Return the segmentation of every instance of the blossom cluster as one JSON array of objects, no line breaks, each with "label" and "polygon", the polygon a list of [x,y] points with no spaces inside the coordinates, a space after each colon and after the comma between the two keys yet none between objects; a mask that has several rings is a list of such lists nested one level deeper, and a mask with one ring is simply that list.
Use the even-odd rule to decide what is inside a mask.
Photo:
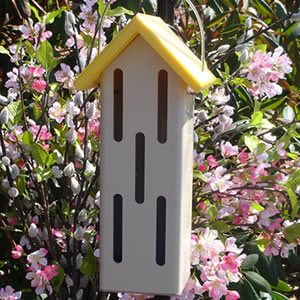
[{"label": "blossom cluster", "polygon": [[286,74],[292,72],[291,61],[287,54],[283,53],[283,47],[278,47],[273,52],[263,53],[260,49],[255,52],[250,52],[250,57],[249,66],[241,71],[241,74],[246,75],[248,80],[251,82],[252,86],[249,90],[254,97],[262,97],[266,96],[271,98],[282,93],[282,87],[277,83],[281,79],[285,79]]}]

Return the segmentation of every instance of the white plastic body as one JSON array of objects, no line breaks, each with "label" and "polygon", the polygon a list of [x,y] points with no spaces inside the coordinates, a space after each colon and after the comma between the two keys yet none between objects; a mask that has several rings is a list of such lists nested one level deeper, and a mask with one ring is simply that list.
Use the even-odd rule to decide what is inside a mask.
[{"label": "white plastic body", "polygon": [[[193,144],[193,96],[187,94],[187,86],[182,80],[150,46],[139,35],[103,73],[101,80],[101,170],[100,180],[101,196],[100,231],[100,289],[104,291],[111,291],[132,292],[163,295],[172,295],[181,293],[186,283],[190,273],[191,210],[192,192]],[[157,135],[157,99],[158,73],[162,69],[168,71],[168,100],[167,141],[163,144],[158,142]],[[114,95],[113,76],[115,69],[121,69],[123,73],[123,139],[119,142],[115,141],[113,135],[113,99]],[[140,204],[135,201],[135,137],[138,132],[142,132],[145,136],[145,201]],[[163,266],[158,265],[155,260],[156,250],[156,198],[162,195],[166,198],[166,260]],[[123,255],[121,263],[116,263],[113,258],[113,198],[116,193],[123,196],[123,240],[122,249]]]}]

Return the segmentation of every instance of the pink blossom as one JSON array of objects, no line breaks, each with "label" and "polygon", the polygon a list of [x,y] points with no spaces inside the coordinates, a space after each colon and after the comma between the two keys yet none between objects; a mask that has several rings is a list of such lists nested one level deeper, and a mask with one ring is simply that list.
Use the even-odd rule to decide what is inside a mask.
[{"label": "pink blossom", "polygon": [[66,113],[66,110],[61,108],[61,104],[59,102],[55,102],[51,108],[49,109],[48,113],[50,118],[54,119],[56,122],[61,123],[63,120]]},{"label": "pink blossom", "polygon": [[267,245],[264,252],[265,255],[268,256],[271,254],[275,255],[273,256],[278,256],[279,254],[279,250],[282,244],[282,243],[279,238],[275,236]]},{"label": "pink blossom", "polygon": [[281,224],[284,220],[283,218],[278,218],[274,220],[275,221],[271,223],[268,228],[271,232],[273,232],[277,229],[280,228]]},{"label": "pink blossom", "polygon": [[20,245],[14,245],[15,250],[12,250],[11,253],[13,258],[18,259],[22,256],[23,252],[24,251],[22,246]]},{"label": "pink blossom", "polygon": [[245,164],[249,158],[249,153],[247,153],[245,148],[239,153],[238,157],[241,163]]},{"label": "pink blossom", "polygon": [[221,152],[223,157],[225,158],[235,155],[239,154],[238,153],[238,146],[232,146],[232,144],[231,143],[227,141],[226,144],[223,140],[221,143]]},{"label": "pink blossom", "polygon": [[32,85],[33,89],[34,89],[38,92],[41,93],[43,92],[47,85],[47,83],[43,80],[36,80],[35,82],[34,80],[33,87]]},{"label": "pink blossom", "polygon": [[218,300],[222,298],[223,295],[224,297],[227,293],[226,281],[222,279],[217,278],[211,281],[208,281],[204,283],[201,290],[204,291],[209,291],[209,296],[212,297],[213,300]]},{"label": "pink blossom", "polygon": [[57,81],[65,84],[62,86],[67,89],[73,89],[73,86],[74,74],[71,70],[70,66],[64,63],[61,63],[60,66],[61,66],[61,70],[56,72],[54,75],[55,75]]},{"label": "pink blossom", "polygon": [[207,161],[210,167],[217,167],[219,165],[217,161],[213,156],[214,155],[210,155],[207,157]]},{"label": "pink blossom", "polygon": [[225,298],[225,300],[236,300],[240,298],[240,296],[238,292],[236,291],[228,291],[228,293]]},{"label": "pink blossom", "polygon": [[51,295],[53,290],[49,281],[47,278],[46,273],[42,270],[38,270],[27,273],[25,277],[27,280],[31,280],[31,286],[34,287],[35,287],[35,291],[37,295],[39,295],[46,291],[44,290],[47,289]]},{"label": "pink blossom", "polygon": [[14,300],[21,299],[22,294],[19,290],[19,292],[15,292],[13,288],[9,285],[8,284],[5,288],[1,288],[0,293],[0,299],[3,300]]},{"label": "pink blossom", "polygon": [[47,265],[43,270],[44,276],[48,279],[46,280],[50,280],[54,277],[58,275],[58,268],[60,268],[56,265]]},{"label": "pink blossom", "polygon": [[15,226],[17,222],[16,218],[12,217],[8,217],[7,220],[8,224],[12,226]]},{"label": "pink blossom", "polygon": [[238,262],[235,260],[236,256],[235,254],[231,253],[230,252],[227,256],[223,256],[222,259],[221,267],[226,271],[227,270],[231,270],[231,272],[235,273],[237,272]]},{"label": "pink blossom", "polygon": [[48,264],[47,259],[44,257],[47,255],[48,251],[47,249],[43,248],[40,249],[32,253],[27,256],[27,260],[31,265],[31,267],[35,270],[36,270],[40,269],[40,265],[45,266]]},{"label": "pink blossom", "polygon": [[195,293],[200,293],[201,289],[201,286],[197,278],[192,278],[190,277],[187,282],[181,295],[179,296],[177,296],[171,297],[171,300],[193,300],[195,297]]},{"label": "pink blossom", "polygon": [[40,126],[41,125],[32,125],[29,129],[29,131],[33,133],[34,137],[39,133],[39,135],[38,139],[41,141],[45,141],[49,140],[52,136],[52,135],[48,130],[47,126],[45,125],[43,125],[41,129],[40,131]]}]

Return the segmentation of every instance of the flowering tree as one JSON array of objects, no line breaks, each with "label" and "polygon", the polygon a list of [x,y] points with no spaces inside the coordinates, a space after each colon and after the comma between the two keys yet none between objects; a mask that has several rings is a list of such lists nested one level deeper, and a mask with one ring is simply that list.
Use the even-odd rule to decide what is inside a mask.
[{"label": "flowering tree", "polygon": [[[299,208],[300,181],[299,138],[299,15],[293,1],[269,3],[263,0],[251,1],[218,1],[203,2],[199,8],[206,28],[207,62],[218,79],[213,87],[197,94],[195,108],[193,206],[191,249],[191,276],[182,295],[172,299],[284,299],[292,289],[283,265],[300,261],[297,247],[300,239]],[[9,59],[13,68],[3,76],[0,100],[0,161],[1,171],[0,238],[5,247],[1,256],[0,299],[103,299],[107,298],[142,299],[154,296],[100,293],[98,288],[99,196],[97,185],[100,176],[99,163],[101,95],[97,89],[83,92],[75,91],[73,80],[126,24],[137,10],[145,9],[151,14],[155,9],[154,1],[124,1],[84,0],[60,7],[52,1],[45,7],[43,1],[33,1],[32,16],[16,29],[18,39],[2,38],[0,49],[1,54]],[[175,26],[182,39],[197,53],[199,40],[199,29],[185,3],[179,1],[175,14]]]}]

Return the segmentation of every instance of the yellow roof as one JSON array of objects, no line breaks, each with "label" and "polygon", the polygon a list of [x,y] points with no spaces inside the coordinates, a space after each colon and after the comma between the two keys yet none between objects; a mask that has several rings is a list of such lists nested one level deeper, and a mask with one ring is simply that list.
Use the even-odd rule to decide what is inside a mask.
[{"label": "yellow roof", "polygon": [[188,85],[196,92],[211,85],[215,80],[214,76],[206,67],[202,73],[202,65],[199,59],[176,35],[164,22],[161,18],[144,14],[137,14],[131,21],[103,51],[95,58],[91,64],[87,66],[74,82],[76,89],[80,90],[93,88],[98,86],[100,79],[102,73],[133,40],[134,40],[139,33],[148,43],[168,64],[182,79]]}]

